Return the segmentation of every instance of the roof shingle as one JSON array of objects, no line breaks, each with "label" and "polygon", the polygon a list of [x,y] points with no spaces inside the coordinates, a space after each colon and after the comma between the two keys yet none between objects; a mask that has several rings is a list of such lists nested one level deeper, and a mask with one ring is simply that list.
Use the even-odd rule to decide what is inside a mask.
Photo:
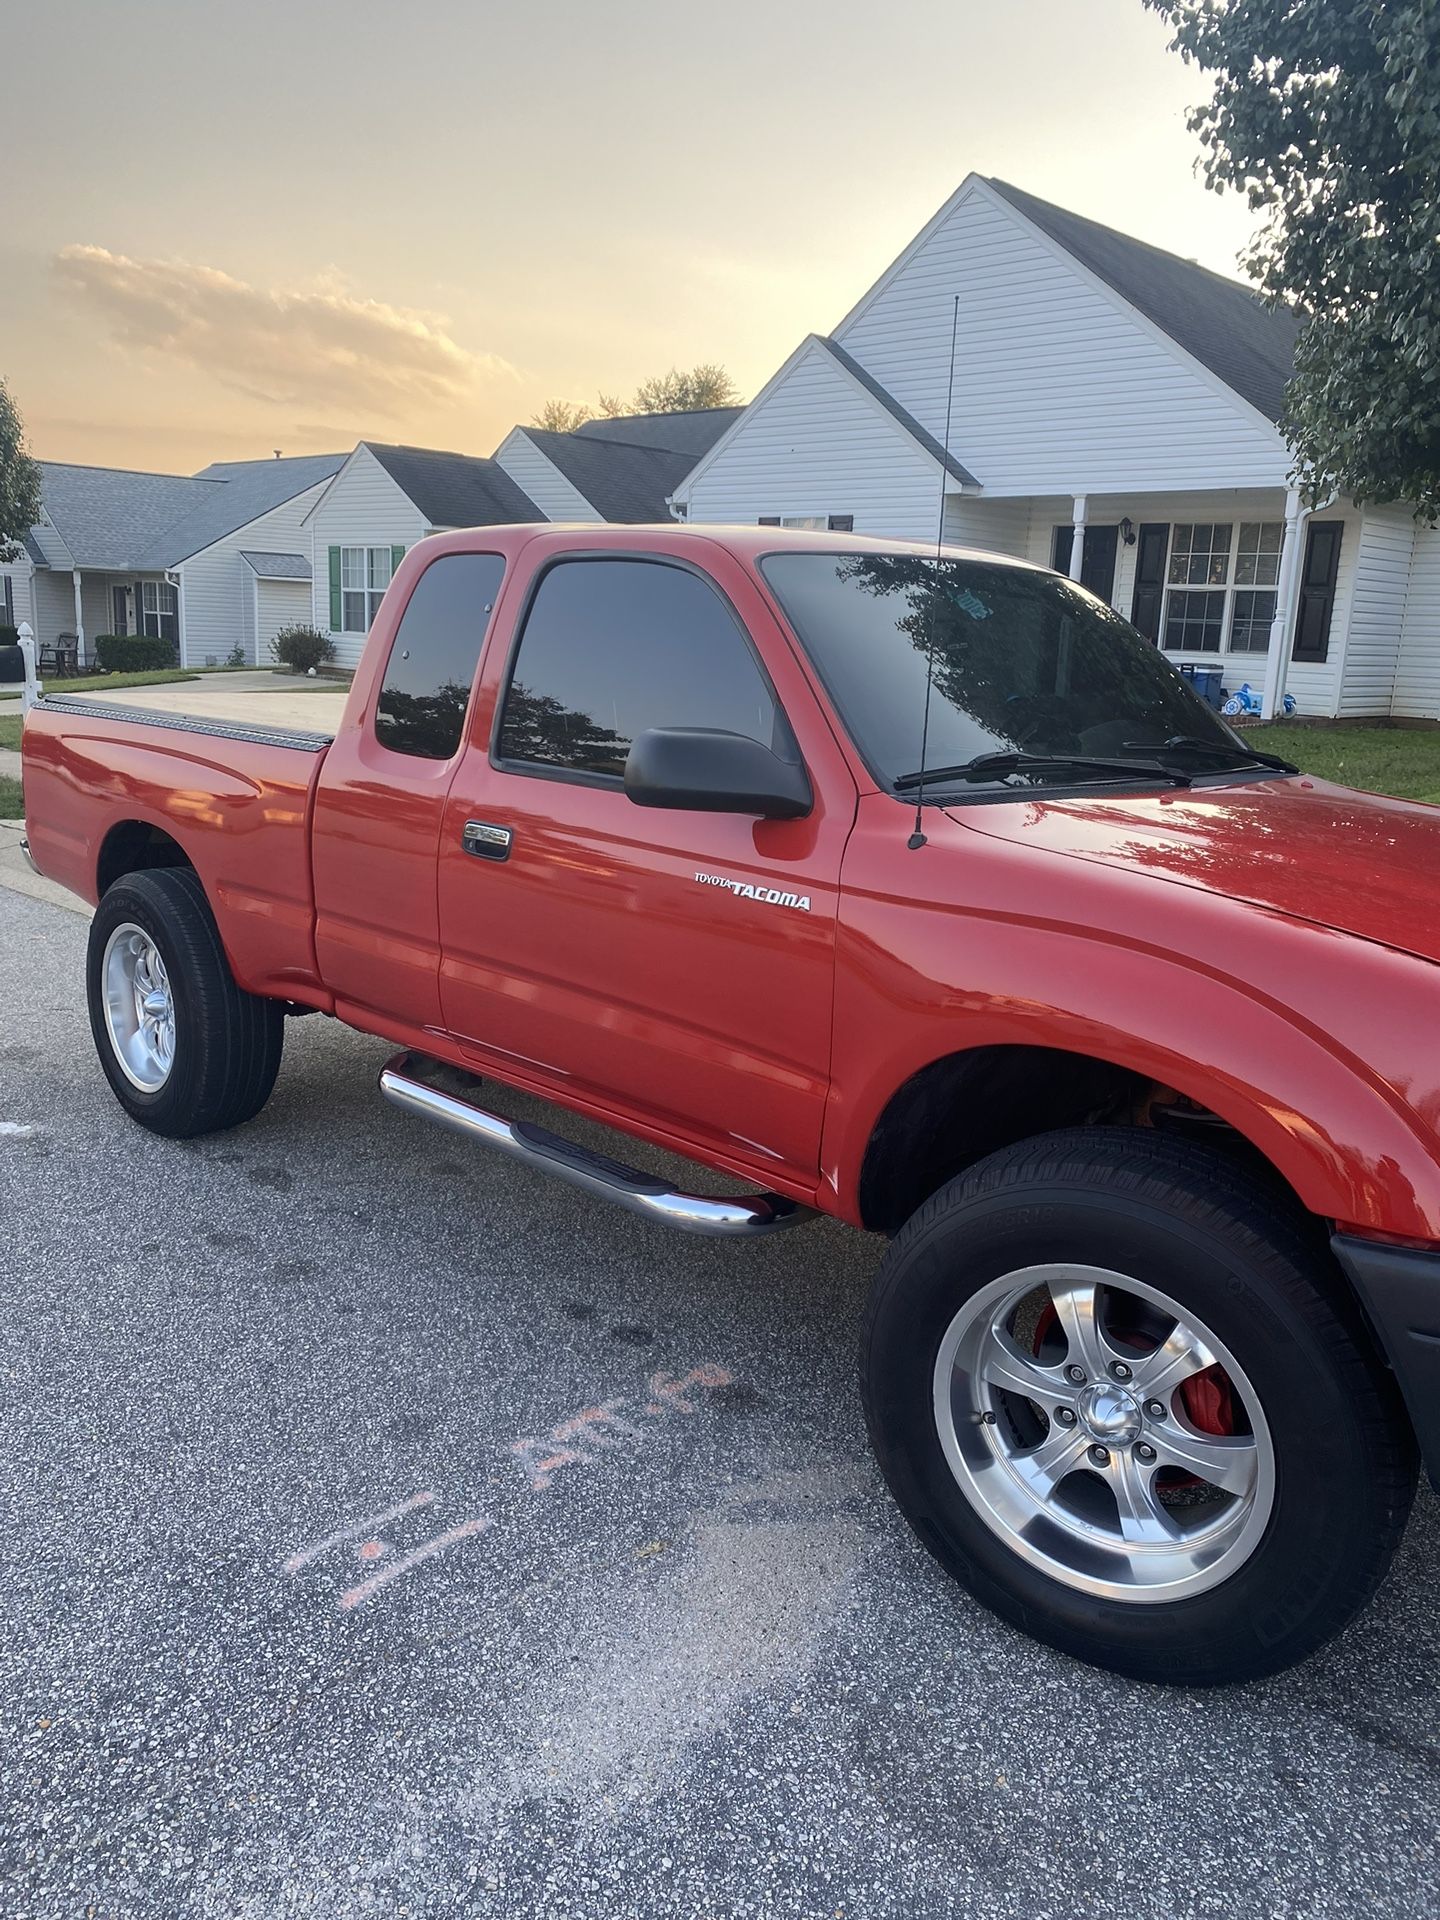
[{"label": "roof shingle", "polygon": [[442,529],[545,521],[545,515],[494,459],[420,448],[387,445],[367,440],[366,446],[433,528]]}]

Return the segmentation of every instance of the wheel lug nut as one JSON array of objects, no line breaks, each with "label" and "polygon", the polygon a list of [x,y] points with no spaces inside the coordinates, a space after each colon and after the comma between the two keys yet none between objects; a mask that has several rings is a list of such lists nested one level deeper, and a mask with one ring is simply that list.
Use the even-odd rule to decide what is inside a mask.
[{"label": "wheel lug nut", "polygon": [[1076,1384],[1084,1384],[1086,1377],[1084,1368],[1077,1364],[1071,1364],[1066,1369],[1067,1377]]},{"label": "wheel lug nut", "polygon": [[1119,1361],[1112,1363],[1109,1370],[1113,1378],[1119,1381],[1128,1381],[1132,1376],[1132,1370],[1126,1363]]},{"label": "wheel lug nut", "polygon": [[1075,1426],[1077,1417],[1075,1412],[1068,1407],[1063,1406],[1056,1409],[1056,1418],[1059,1424],[1067,1428]]},{"label": "wheel lug nut", "polygon": [[1156,1449],[1147,1443],[1141,1442],[1136,1446],[1135,1453],[1140,1460],[1148,1463],[1154,1461],[1156,1457]]},{"label": "wheel lug nut", "polygon": [[1159,1420],[1164,1418],[1166,1409],[1162,1402],[1152,1398],[1145,1403],[1145,1414],[1153,1420]]},{"label": "wheel lug nut", "polygon": [[1108,1465],[1110,1461],[1110,1453],[1104,1446],[1095,1445],[1090,1448],[1089,1453],[1090,1460],[1097,1466],[1103,1467]]}]

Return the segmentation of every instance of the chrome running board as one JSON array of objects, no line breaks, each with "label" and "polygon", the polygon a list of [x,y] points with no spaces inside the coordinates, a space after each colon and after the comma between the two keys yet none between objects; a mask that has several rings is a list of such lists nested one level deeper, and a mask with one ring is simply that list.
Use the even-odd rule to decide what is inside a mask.
[{"label": "chrome running board", "polygon": [[442,1091],[417,1076],[424,1057],[402,1051],[381,1070],[379,1090],[393,1104],[629,1210],[687,1232],[714,1237],[753,1237],[782,1230],[812,1218],[811,1210],[775,1193],[711,1197],[668,1189],[662,1181],[572,1143],[532,1123],[504,1118],[465,1096]]}]

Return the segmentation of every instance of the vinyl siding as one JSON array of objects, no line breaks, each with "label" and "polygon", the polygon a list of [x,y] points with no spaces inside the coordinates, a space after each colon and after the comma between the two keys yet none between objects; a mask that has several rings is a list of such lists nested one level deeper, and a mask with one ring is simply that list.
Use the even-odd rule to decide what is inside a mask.
[{"label": "vinyl siding", "polygon": [[494,458],[550,520],[586,523],[602,523],[603,517],[542,451],[531,441],[523,428],[516,427],[497,449]]},{"label": "vinyl siding", "polygon": [[[32,582],[36,571],[27,553],[22,551],[15,561],[0,566],[0,576],[8,577],[11,583],[12,618],[15,625],[28,624],[34,632],[37,624]],[[0,591],[0,622],[4,619],[4,595]]]},{"label": "vinyl siding", "polygon": [[1413,550],[1396,677],[1393,711],[1399,717],[1440,719],[1440,528],[1415,528],[1413,538]]},{"label": "vinyl siding", "polygon": [[941,471],[875,401],[861,390],[818,342],[807,347],[777,386],[751,404],[727,444],[696,480],[679,489],[691,522],[753,524],[763,515],[853,514],[855,532],[890,537],[935,538]]},{"label": "vinyl siding", "polygon": [[1277,431],[1155,331],[980,183],[973,184],[901,269],[837,329],[836,338],[931,434],[944,436],[953,296],[960,293],[951,449],[975,474],[988,494],[1284,485],[1288,456]]},{"label": "vinyl siding", "polygon": [[[1030,557],[1031,501],[1011,499],[996,500],[951,494],[946,499],[944,527],[946,543],[1022,558]],[[1043,560],[1049,562],[1048,544]]]},{"label": "vinyl siding", "polygon": [[[257,664],[252,571],[240,557],[243,550],[310,553],[310,534],[304,519],[319,499],[326,483],[319,483],[250,522],[182,562],[176,570],[182,576],[184,612],[182,646],[186,665],[222,664],[238,643],[248,663]],[[299,618],[309,618],[304,604]]]},{"label": "vinyl siding", "polygon": [[351,669],[359,663],[367,635],[335,632],[330,627],[328,552],[331,546],[403,546],[407,551],[432,530],[410,499],[362,443],[324,492],[307,522],[312,568],[312,616],[315,626],[334,640],[337,664]]},{"label": "vinyl siding", "polygon": [[1343,660],[1340,668],[1338,713],[1347,717],[1386,716],[1392,711],[1416,529],[1412,512],[1402,506],[1366,507],[1358,525],[1348,526],[1342,539],[1341,570],[1344,574],[1345,541],[1354,541],[1354,562],[1347,627],[1342,630],[1338,591],[1333,634],[1343,632]]}]

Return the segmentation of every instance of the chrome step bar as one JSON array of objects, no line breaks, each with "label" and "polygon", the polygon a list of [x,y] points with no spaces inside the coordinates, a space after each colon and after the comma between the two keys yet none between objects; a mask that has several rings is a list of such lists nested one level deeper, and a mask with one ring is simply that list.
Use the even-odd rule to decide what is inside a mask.
[{"label": "chrome step bar", "polygon": [[379,1089],[389,1102],[622,1207],[686,1232],[715,1237],[754,1237],[794,1226],[812,1218],[812,1210],[775,1193],[711,1197],[668,1189],[662,1181],[569,1142],[532,1123],[512,1120],[490,1111],[464,1095],[440,1090],[418,1076],[425,1057],[402,1051],[386,1064],[379,1077]]}]

